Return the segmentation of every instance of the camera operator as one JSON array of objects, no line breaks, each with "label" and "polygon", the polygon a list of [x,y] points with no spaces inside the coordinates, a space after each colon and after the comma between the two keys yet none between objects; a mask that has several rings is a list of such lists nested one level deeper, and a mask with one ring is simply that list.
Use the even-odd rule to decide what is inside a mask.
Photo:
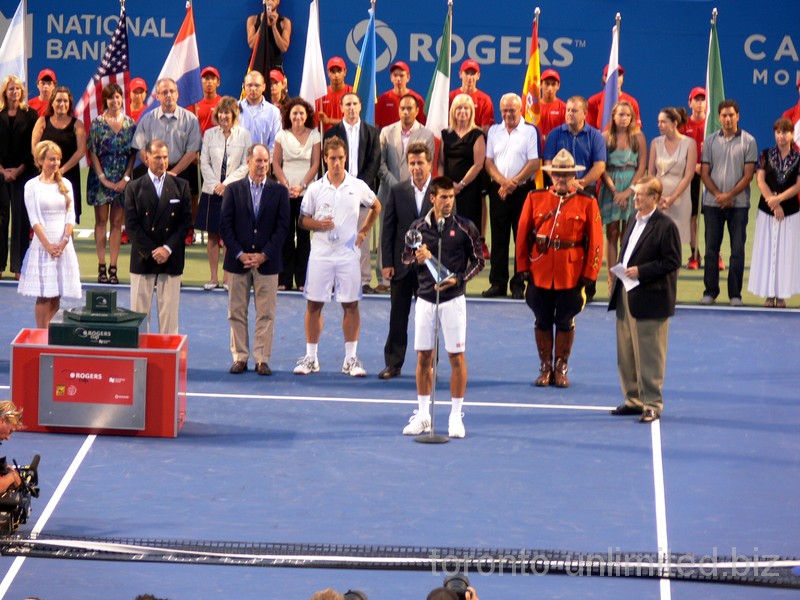
[{"label": "camera operator", "polygon": [[[0,440],[4,441],[9,439],[12,433],[18,429],[21,425],[21,413],[11,401],[0,401]],[[13,486],[17,486],[21,484],[21,479],[16,469],[6,467],[3,474],[0,477],[0,495]]]}]

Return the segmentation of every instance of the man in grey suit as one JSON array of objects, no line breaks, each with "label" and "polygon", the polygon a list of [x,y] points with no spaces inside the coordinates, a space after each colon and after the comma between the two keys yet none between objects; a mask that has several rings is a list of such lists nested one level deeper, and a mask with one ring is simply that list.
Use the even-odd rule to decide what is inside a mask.
[{"label": "man in grey suit", "polygon": [[618,276],[609,304],[609,310],[616,310],[617,357],[620,381],[625,402],[611,412],[612,416],[640,415],[640,421],[646,423],[659,419],[663,408],[662,392],[665,373],[669,320],[675,311],[678,272],[681,262],[681,244],[678,230],[672,219],[657,208],[663,189],[661,182],[656,177],[644,176],[635,187],[634,203],[637,213],[629,222],[623,237],[620,268],[624,269],[624,277],[639,282],[627,290]]},{"label": "man in grey suit", "polygon": [[[380,133],[381,163],[378,172],[380,183],[378,197],[383,206],[388,199],[391,188],[398,183],[408,180],[410,176],[408,166],[406,149],[414,142],[424,142],[430,149],[432,156],[435,151],[434,134],[416,120],[420,110],[417,98],[411,94],[406,94],[400,99],[399,108],[399,121],[383,128]],[[390,282],[382,276],[383,267],[382,260],[382,245],[379,237],[376,265],[376,272],[379,284],[376,290],[383,292],[388,291]],[[380,221],[381,237],[385,215],[383,212]]]},{"label": "man in grey suit", "polygon": [[400,375],[404,362],[408,340],[408,321],[412,300],[418,288],[416,266],[403,263],[402,257],[405,247],[405,235],[414,221],[428,213],[432,207],[428,190],[431,179],[432,152],[426,142],[419,141],[408,144],[406,156],[411,179],[394,185],[390,190],[384,210],[385,214],[382,232],[382,251],[385,262],[382,272],[384,278],[391,281],[391,301],[389,331],[384,349],[385,367],[379,374],[379,378],[387,380]]},{"label": "man in grey suit", "polygon": [[159,332],[163,334],[177,334],[180,290],[185,254],[185,239],[192,224],[192,213],[190,188],[188,182],[167,173],[169,152],[166,144],[160,140],[152,140],[145,145],[146,173],[129,184],[125,190],[125,226],[131,241],[130,271],[131,283],[131,310],[147,314],[147,331],[150,332],[150,315],[154,286],[156,291],[159,323]]}]

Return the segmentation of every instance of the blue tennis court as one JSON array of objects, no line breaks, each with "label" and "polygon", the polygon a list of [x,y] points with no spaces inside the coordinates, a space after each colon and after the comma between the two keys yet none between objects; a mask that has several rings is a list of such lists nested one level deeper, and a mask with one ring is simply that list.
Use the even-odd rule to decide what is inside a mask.
[{"label": "blue tennis court", "polygon": [[[188,419],[177,440],[19,432],[2,449],[21,463],[40,453],[40,496],[30,521],[17,533],[97,539],[348,545],[370,547],[545,549],[571,554],[688,553],[705,557],[757,556],[766,570],[774,557],[799,558],[800,386],[800,315],[797,311],[680,307],[671,325],[663,420],[647,425],[606,413],[621,401],[615,359],[614,318],[602,305],[591,305],[579,316],[568,390],[532,387],[537,369],[531,312],[521,301],[468,301],[468,387],[464,413],[467,438],[442,445],[419,444],[400,433],[416,403],[411,350],[401,378],[379,381],[389,310],[388,296],[364,299],[359,353],[370,376],[355,380],[339,373],[344,353],[339,306],[326,306],[319,374],[299,378],[291,374],[296,358],[304,353],[303,299],[297,294],[280,294],[271,376],[231,375],[226,294],[185,290],[181,298],[181,332],[189,332]],[[0,598],[131,598],[146,592],[162,598],[245,598],[304,599],[320,588],[362,589],[371,600],[424,598],[444,577],[430,570],[299,568],[226,566],[189,562],[176,552],[170,562],[116,561],[0,557]],[[631,577],[512,574],[487,571],[468,574],[482,600],[544,598],[653,599],[676,598],[775,599],[797,597],[797,590]],[[33,327],[33,305],[8,284],[1,284],[0,295],[7,317],[0,326],[5,345],[0,351],[0,389],[8,395],[10,341],[22,327]],[[436,429],[447,431],[449,364],[440,362]],[[128,307],[128,289],[119,287],[119,305]]]}]

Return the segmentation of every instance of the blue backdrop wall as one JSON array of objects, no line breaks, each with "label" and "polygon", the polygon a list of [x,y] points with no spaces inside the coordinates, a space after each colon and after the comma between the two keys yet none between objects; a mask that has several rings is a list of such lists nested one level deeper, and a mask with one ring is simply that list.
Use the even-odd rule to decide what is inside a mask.
[{"label": "blue backdrop wall", "polygon": [[[761,148],[774,143],[770,126],[783,111],[798,102],[796,82],[800,73],[800,10],[797,0],[754,2],[747,0],[573,0],[568,3],[560,0],[476,2],[472,0],[455,0],[453,11],[454,88],[458,86],[457,65],[468,56],[483,65],[480,86],[497,100],[505,91],[520,91],[525,73],[534,7],[542,8],[539,34],[543,68],[558,68],[562,77],[562,99],[574,94],[590,95],[600,90],[602,70],[608,59],[615,13],[622,13],[620,62],[626,70],[624,90],[638,98],[648,139],[657,134],[655,125],[658,109],[666,105],[685,106],[690,88],[704,84],[711,11],[717,5],[719,12],[718,23],[726,92],[741,104],[741,126],[755,134]],[[29,0],[29,74],[34,80],[41,67],[54,68],[60,81],[79,96],[93,72],[118,19],[119,5],[116,0],[72,0],[68,2]],[[425,95],[429,86],[446,11],[446,0],[377,0],[379,92],[391,87],[386,67],[395,59],[407,60],[412,70],[411,87]],[[248,0],[227,3],[216,0],[197,0],[193,3],[201,65],[217,65],[222,75],[222,93],[238,95],[249,57],[245,36],[245,18],[259,11],[262,3]],[[184,0],[130,0],[127,4],[132,75],[143,77],[151,84],[158,74],[185,16]],[[351,66],[347,80],[351,84],[370,3],[364,0],[320,0],[322,49],[325,58],[340,54]],[[282,0],[279,11],[293,20],[292,44],[285,62],[292,94],[299,88],[309,7],[307,0]],[[19,0],[0,0],[0,36],[4,32]]]}]

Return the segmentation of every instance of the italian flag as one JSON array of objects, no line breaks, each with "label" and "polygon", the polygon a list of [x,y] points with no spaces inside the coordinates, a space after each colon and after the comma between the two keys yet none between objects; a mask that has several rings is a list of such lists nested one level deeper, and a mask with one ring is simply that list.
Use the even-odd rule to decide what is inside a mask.
[{"label": "italian flag", "polygon": [[705,135],[706,137],[720,130],[722,126],[719,124],[718,111],[718,105],[725,97],[720,49],[717,32],[716,21],[716,9],[714,9],[710,33],[706,81],[707,101],[707,116],[705,126]]},{"label": "italian flag", "polygon": [[444,26],[437,65],[432,79],[425,104],[425,112],[427,116],[426,126],[433,134],[436,141],[437,147],[441,140],[441,130],[449,128],[449,96],[451,65],[451,30],[452,2],[449,2],[447,15]]}]

